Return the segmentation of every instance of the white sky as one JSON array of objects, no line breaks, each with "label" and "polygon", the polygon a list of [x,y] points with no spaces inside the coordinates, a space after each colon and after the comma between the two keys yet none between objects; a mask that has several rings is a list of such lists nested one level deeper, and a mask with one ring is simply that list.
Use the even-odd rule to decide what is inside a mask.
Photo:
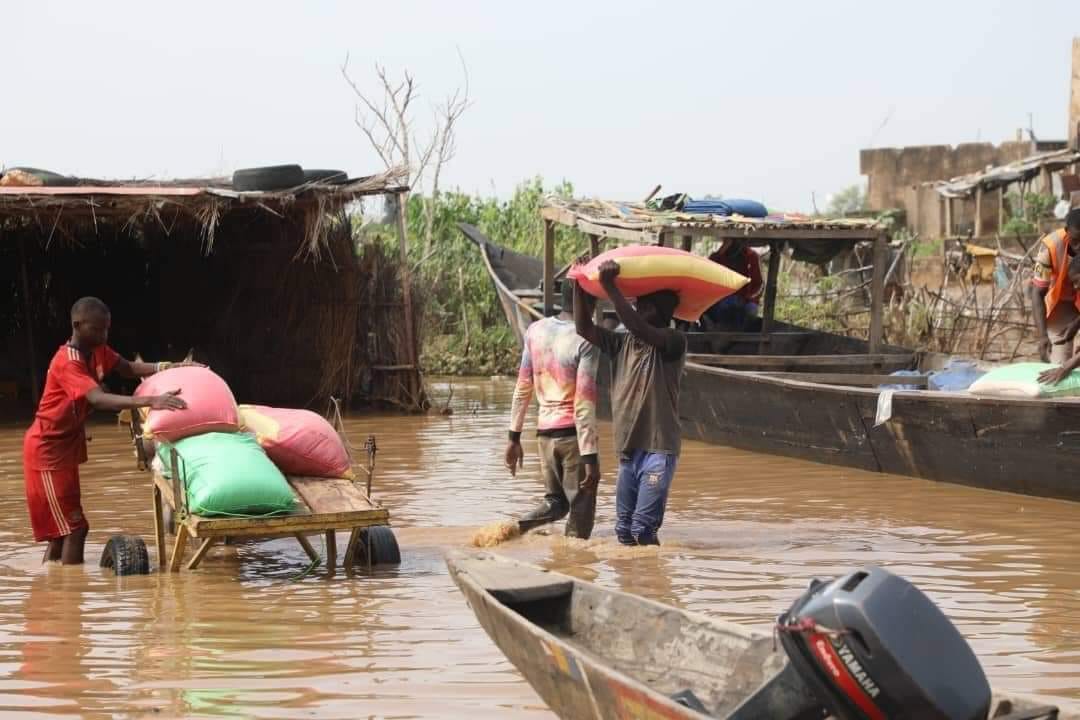
[{"label": "white sky", "polygon": [[474,104],[461,121],[458,156],[446,171],[444,187],[504,196],[520,181],[539,174],[550,182],[568,178],[580,194],[634,199],[663,182],[666,191],[758,198],[778,208],[809,210],[812,190],[823,207],[826,195],[859,180],[858,151],[861,147],[1007,140],[1032,117],[1037,137],[1055,140],[1065,136],[1071,37],[1080,34],[1080,0],[858,1],[648,2],[638,0],[397,2],[34,2],[0,3],[4,71],[0,103],[0,162],[97,177],[191,176],[286,161],[369,174],[379,163],[353,122],[354,100],[337,69],[348,51],[354,74],[366,88],[375,89],[374,62],[415,73],[426,105],[437,101],[461,82],[458,47],[468,63]]}]

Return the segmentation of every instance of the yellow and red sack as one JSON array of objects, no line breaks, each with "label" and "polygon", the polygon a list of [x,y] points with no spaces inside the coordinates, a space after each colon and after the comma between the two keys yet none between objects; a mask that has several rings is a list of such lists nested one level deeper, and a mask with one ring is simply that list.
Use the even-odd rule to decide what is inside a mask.
[{"label": "yellow and red sack", "polygon": [[657,246],[624,246],[602,253],[583,266],[576,266],[569,271],[568,277],[580,284],[585,291],[598,298],[608,299],[599,281],[598,267],[608,259],[619,263],[620,271],[615,283],[626,297],[638,297],[663,290],[671,290],[679,296],[679,303],[674,313],[674,318],[695,323],[709,307],[737,291],[749,282],[748,278],[722,265],[682,250]]}]

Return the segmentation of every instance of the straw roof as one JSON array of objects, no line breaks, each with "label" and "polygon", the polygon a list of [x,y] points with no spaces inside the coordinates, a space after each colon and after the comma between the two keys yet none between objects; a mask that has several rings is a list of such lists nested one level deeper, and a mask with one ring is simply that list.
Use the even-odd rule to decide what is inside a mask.
[{"label": "straw roof", "polygon": [[0,232],[7,224],[25,222],[36,223],[47,236],[47,244],[59,230],[61,235],[83,234],[89,228],[96,232],[99,220],[119,221],[126,227],[136,227],[143,223],[156,223],[168,234],[178,223],[194,221],[199,228],[206,250],[212,249],[215,231],[221,218],[229,212],[246,209],[265,212],[283,218],[286,214],[302,217],[305,227],[303,244],[316,253],[325,241],[325,217],[364,196],[401,193],[408,190],[406,168],[396,167],[379,174],[351,180],[341,184],[311,183],[280,191],[234,191],[228,178],[204,178],[164,181],[126,181],[80,180],[76,186],[0,186]]},{"label": "straw roof", "polygon": [[675,237],[686,235],[729,237],[735,235],[776,239],[825,238],[860,240],[875,237],[886,230],[877,220],[861,218],[828,218],[788,213],[759,218],[752,218],[735,215],[726,216],[651,209],[641,202],[629,202],[575,199],[551,196],[546,198],[542,213],[545,219],[577,228],[586,233],[634,242],[653,241],[664,235]]}]

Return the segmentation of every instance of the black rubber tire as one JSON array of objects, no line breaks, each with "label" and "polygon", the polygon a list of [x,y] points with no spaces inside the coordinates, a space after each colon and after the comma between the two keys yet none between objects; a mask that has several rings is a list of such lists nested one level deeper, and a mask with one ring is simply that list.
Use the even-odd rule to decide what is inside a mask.
[{"label": "black rubber tire", "polygon": [[348,176],[347,172],[342,170],[320,169],[303,169],[303,175],[305,184],[310,183],[333,184],[345,184],[348,180]]},{"label": "black rubber tire", "polygon": [[4,173],[17,170],[33,176],[41,180],[43,185],[47,187],[67,187],[79,185],[79,179],[74,177],[62,175],[51,171],[29,167],[13,167],[4,169]]},{"label": "black rubber tire", "polygon": [[145,575],[150,573],[149,555],[145,544],[141,537],[130,535],[115,535],[109,538],[102,555],[100,563],[101,568],[114,569],[116,576],[139,575]]},{"label": "black rubber tire", "polygon": [[233,189],[239,191],[269,191],[289,189],[302,185],[305,181],[303,169],[297,164],[242,169],[235,171],[233,175]]},{"label": "black rubber tire", "polygon": [[371,565],[375,566],[384,565],[398,565],[401,561],[401,556],[398,544],[391,528],[387,526],[374,526],[361,530],[359,538],[359,544],[356,563],[363,566],[368,564],[367,552],[369,547],[371,552]]}]

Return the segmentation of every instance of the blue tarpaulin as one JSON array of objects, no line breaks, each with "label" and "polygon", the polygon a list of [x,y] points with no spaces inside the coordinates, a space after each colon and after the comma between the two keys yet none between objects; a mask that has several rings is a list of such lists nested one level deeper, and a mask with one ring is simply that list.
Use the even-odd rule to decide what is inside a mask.
[{"label": "blue tarpaulin", "polygon": [[747,217],[762,218],[768,216],[768,211],[764,204],[754,200],[740,199],[707,199],[705,200],[687,200],[682,208],[683,212],[726,216],[735,214]]}]

